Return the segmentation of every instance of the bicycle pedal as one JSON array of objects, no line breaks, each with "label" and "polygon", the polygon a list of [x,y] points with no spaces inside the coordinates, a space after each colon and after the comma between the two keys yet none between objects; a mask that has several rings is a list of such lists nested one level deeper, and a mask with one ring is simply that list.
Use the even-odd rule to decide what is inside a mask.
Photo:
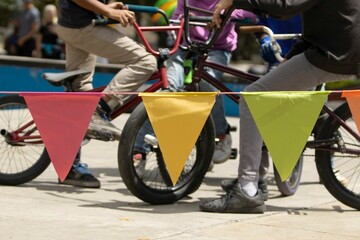
[{"label": "bicycle pedal", "polygon": [[91,131],[87,130],[89,131],[86,133],[86,137],[93,139],[99,140],[102,141],[112,141],[119,140],[120,137],[115,137],[112,133],[108,132],[97,131],[95,130]]},{"label": "bicycle pedal", "polygon": [[237,131],[237,126],[230,126],[230,132],[234,132]]}]

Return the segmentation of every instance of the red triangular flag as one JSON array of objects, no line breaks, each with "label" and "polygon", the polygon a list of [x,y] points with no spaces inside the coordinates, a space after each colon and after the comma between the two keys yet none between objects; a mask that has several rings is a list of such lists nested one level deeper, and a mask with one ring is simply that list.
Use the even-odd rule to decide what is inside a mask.
[{"label": "red triangular flag", "polygon": [[92,116],[101,97],[102,93],[21,93],[25,100],[30,111],[47,150],[56,171],[61,181],[64,180],[69,172],[86,132]]}]

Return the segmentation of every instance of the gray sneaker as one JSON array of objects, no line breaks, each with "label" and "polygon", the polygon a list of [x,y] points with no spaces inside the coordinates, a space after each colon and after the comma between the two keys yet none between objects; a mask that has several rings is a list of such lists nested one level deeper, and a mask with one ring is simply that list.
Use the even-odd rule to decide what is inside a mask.
[{"label": "gray sneaker", "polygon": [[109,121],[105,114],[99,113],[98,109],[92,117],[86,134],[87,136],[88,137],[106,141],[120,140],[121,130],[119,129]]},{"label": "gray sneaker", "polygon": [[[238,179],[236,178],[232,180],[222,180],[221,182],[221,186],[223,190],[227,192],[231,190],[238,182]],[[262,192],[263,200],[266,201],[268,200],[268,193],[267,184],[265,180],[259,180],[258,185],[260,191]]]},{"label": "gray sneaker", "polygon": [[235,186],[221,198],[200,202],[199,206],[200,210],[207,212],[230,213],[264,213],[266,209],[262,195],[260,190],[253,198],[249,196],[245,193],[239,187]]}]

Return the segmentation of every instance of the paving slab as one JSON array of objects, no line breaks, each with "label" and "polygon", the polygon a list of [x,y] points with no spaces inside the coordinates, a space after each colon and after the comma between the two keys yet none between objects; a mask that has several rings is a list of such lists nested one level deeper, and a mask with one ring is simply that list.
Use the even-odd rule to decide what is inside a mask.
[{"label": "paving slab", "polygon": [[[117,154],[118,142],[108,142],[92,141],[83,147],[82,156],[84,162],[88,163],[92,171],[101,181],[102,185],[101,189],[87,189],[57,184],[57,177],[52,165],[41,175],[33,181],[16,187],[0,186],[0,240],[14,239],[18,240],[67,239],[77,240],[104,239],[152,240],[159,239],[171,240],[196,239],[204,240],[261,239],[360,239],[360,218],[359,212],[348,207],[335,200],[320,183],[313,160],[310,156],[305,159],[301,185],[294,196],[282,197],[274,183],[272,168],[267,176],[270,196],[267,202],[267,213],[258,215],[246,214],[229,214],[207,213],[199,211],[198,204],[201,199],[220,196],[225,193],[219,187],[221,180],[236,178],[238,159],[216,165],[212,171],[208,172],[201,187],[191,195],[173,204],[165,205],[150,205],[134,197],[126,188],[120,176],[117,165]],[[121,127],[129,116],[125,114],[116,120],[115,124]],[[231,132],[234,146],[238,145],[238,132]],[[232,125],[238,126],[239,118],[227,118]]]}]

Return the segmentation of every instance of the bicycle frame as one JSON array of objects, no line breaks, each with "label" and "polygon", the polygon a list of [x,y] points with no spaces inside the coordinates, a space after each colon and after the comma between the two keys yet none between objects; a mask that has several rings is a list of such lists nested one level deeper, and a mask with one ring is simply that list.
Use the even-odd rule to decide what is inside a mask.
[{"label": "bicycle frame", "polygon": [[[150,77],[148,81],[159,79],[149,87],[143,91],[146,92],[155,92],[161,89],[169,89],[169,85],[167,77],[166,70],[165,62],[169,56],[173,54],[177,51],[179,47],[184,25],[184,20],[182,20],[179,26],[161,26],[141,27],[136,23],[134,23],[134,27],[140,38],[143,43],[144,43],[146,50],[158,58],[158,63],[159,71],[155,73]],[[163,31],[177,31],[177,37],[173,47],[170,50],[166,49],[160,49],[159,51],[155,51],[150,45],[143,32],[150,31],[156,32]],[[137,96],[131,99],[124,104],[119,108],[114,111],[111,115],[111,119],[113,119],[124,113],[129,111],[135,106],[136,106],[142,101],[141,97]],[[96,91],[102,90],[104,88],[99,88],[101,89],[96,89]]]},{"label": "bicycle frame", "polygon": [[[251,83],[259,79],[260,76],[252,74],[224,65],[212,62],[207,59],[208,55],[207,54],[211,49],[212,44],[215,42],[225,24],[222,24],[220,28],[209,34],[209,39],[205,42],[193,42],[190,37],[189,28],[187,25],[190,25],[189,18],[196,22],[196,17],[189,15],[188,11],[191,10],[209,14],[212,12],[204,11],[187,5],[185,0],[185,31],[184,31],[189,50],[192,51],[192,55],[196,55],[196,62],[193,73],[193,82],[186,86],[185,89],[191,91],[199,91],[199,83],[202,79],[217,89],[223,94],[230,98],[234,102],[238,104],[240,98],[240,94],[236,94],[222,83],[213,77],[206,71],[203,69],[210,68],[237,77],[246,82]],[[316,150],[320,150],[333,152],[338,150],[331,147],[332,143],[335,143],[335,139],[329,139],[325,140],[318,140],[308,141],[305,148],[311,148]],[[360,141],[360,135],[349,126],[332,110],[324,103],[323,111],[329,115],[336,122],[345,129],[358,141]],[[281,39],[287,39],[292,36],[285,34],[280,34],[279,36],[275,36],[269,28],[262,26],[246,26],[242,28],[247,32],[259,32],[263,31],[270,35],[270,38],[274,40],[277,37]],[[345,100],[341,98],[341,91],[334,91],[328,95],[328,101],[339,100]],[[360,154],[360,150],[352,149],[347,149],[341,150],[350,153]],[[231,9],[224,17],[224,21],[230,17]],[[204,17],[200,17],[199,20],[204,21]],[[297,38],[300,34],[293,35]],[[277,58],[279,59],[280,55],[278,54]]]},{"label": "bicycle frame", "polygon": [[[133,24],[134,28],[144,45],[146,50],[158,58],[158,71],[151,76],[147,81],[156,81],[143,91],[145,92],[155,92],[161,89],[169,89],[169,85],[166,73],[166,69],[165,62],[169,56],[175,53],[179,47],[182,34],[183,34],[184,20],[182,20],[179,26],[155,26],[141,27],[136,22]],[[10,133],[4,129],[0,130],[0,134],[4,136],[8,142],[15,145],[27,144],[42,144],[43,142],[40,135],[30,135],[37,130],[33,127],[34,121],[32,120]],[[163,48],[156,52],[150,45],[143,33],[147,31],[157,32],[164,31],[173,31],[177,32],[177,38],[172,49]],[[121,106],[113,111],[110,117],[114,119],[120,115],[129,111],[136,106],[143,100],[137,95],[132,97]],[[152,7],[148,7],[132,5],[129,5],[129,9],[131,8],[136,11],[154,13],[154,11],[162,13],[159,9]],[[114,22],[106,20],[92,23],[95,25],[106,25]],[[104,90],[106,86],[102,86],[91,90],[88,92],[100,92]],[[24,132],[26,133],[22,136],[19,134]],[[27,128],[31,127],[31,129]]]}]

